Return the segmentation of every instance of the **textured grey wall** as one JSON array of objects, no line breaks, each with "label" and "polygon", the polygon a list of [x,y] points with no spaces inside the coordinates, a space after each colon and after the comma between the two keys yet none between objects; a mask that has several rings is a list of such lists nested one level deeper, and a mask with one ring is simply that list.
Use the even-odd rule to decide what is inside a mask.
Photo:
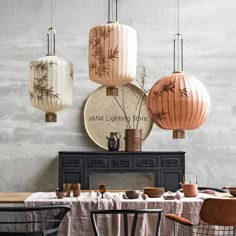
[{"label": "textured grey wall", "polygon": [[[50,19],[49,0],[0,0],[0,124],[0,191],[46,191],[54,189],[57,184],[57,152],[61,150],[100,150],[90,139],[87,135],[83,125],[83,105],[87,97],[98,85],[88,79],[87,51],[88,43],[88,32],[91,27],[106,22],[106,0],[61,0],[55,1],[55,16],[54,20],[57,31],[57,54],[73,62],[75,70],[74,77],[74,98],[73,106],[59,113],[57,124],[45,124],[44,119],[44,114],[30,106],[28,94],[28,64],[32,60],[46,54],[46,34]],[[143,146],[143,150],[154,150],[158,151],[171,150],[186,151],[186,171],[198,174],[199,185],[221,187],[226,184],[236,185],[236,174],[235,170],[236,160],[236,107],[235,103],[236,93],[236,82],[235,78],[236,66],[236,0],[189,0],[181,2],[181,28],[185,41],[185,70],[200,79],[208,89],[212,100],[212,109],[208,120],[200,129],[187,132],[185,140],[172,140],[170,131],[163,131],[155,126]],[[138,56],[147,67],[148,81],[149,88],[159,78],[172,72],[172,37],[176,30],[176,0],[128,0],[119,0],[119,22],[135,27],[138,34]]]}]

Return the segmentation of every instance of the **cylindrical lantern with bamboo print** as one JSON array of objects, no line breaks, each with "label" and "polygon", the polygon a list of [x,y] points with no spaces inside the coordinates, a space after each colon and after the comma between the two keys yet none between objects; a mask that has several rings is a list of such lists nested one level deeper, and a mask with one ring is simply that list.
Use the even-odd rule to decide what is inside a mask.
[{"label": "cylindrical lantern with bamboo print", "polygon": [[56,112],[57,112],[71,105],[72,103],[73,65],[69,62],[63,59],[56,56],[47,56],[42,58],[35,60],[30,63],[29,74],[29,91],[31,104],[35,107],[46,113],[45,116],[45,122],[57,122],[57,117]]},{"label": "cylindrical lantern with bamboo print", "polygon": [[[55,37],[56,31],[52,26],[52,16],[51,18],[51,26],[48,31],[47,36],[47,41],[48,49],[47,56],[35,60],[30,63],[29,70],[29,87],[30,101],[32,105],[37,108],[46,113],[45,116],[45,122],[57,122],[57,117],[56,112],[57,112],[72,104],[72,95],[73,73],[73,65],[69,62],[59,57],[55,56]],[[52,3],[51,5],[51,12],[52,10]]]},{"label": "cylindrical lantern with bamboo print", "polygon": [[107,87],[107,95],[118,96],[118,90],[116,86],[124,85],[133,81],[136,75],[137,51],[137,38],[136,31],[132,28],[128,26],[117,23],[117,0],[116,1],[116,22],[110,21],[110,0],[108,0],[108,23],[103,25],[96,26],[91,29],[89,35],[89,76],[92,81],[99,83]]}]

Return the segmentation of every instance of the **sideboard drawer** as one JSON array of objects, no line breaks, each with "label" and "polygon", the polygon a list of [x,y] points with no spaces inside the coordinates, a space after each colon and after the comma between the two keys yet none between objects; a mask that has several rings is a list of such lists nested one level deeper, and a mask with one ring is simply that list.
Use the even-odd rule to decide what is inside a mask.
[{"label": "sideboard drawer", "polygon": [[144,168],[148,168],[157,167],[158,165],[158,160],[157,158],[143,157],[139,157],[135,159],[135,167]]},{"label": "sideboard drawer", "polygon": [[168,168],[180,167],[182,166],[181,159],[182,158],[174,157],[164,157],[166,158],[161,158],[161,167],[166,167],[166,168],[170,167]]},{"label": "sideboard drawer", "polygon": [[65,158],[62,160],[62,164],[64,168],[82,168],[83,166],[83,159],[81,158]]},{"label": "sideboard drawer", "polygon": [[132,158],[117,158],[113,160],[112,161],[112,168],[129,168],[133,167]]},{"label": "sideboard drawer", "polygon": [[97,157],[93,157],[91,158],[92,157],[88,158],[87,163],[87,167],[89,168],[93,168],[97,169],[98,168],[107,168],[109,167],[108,160],[107,158]]}]

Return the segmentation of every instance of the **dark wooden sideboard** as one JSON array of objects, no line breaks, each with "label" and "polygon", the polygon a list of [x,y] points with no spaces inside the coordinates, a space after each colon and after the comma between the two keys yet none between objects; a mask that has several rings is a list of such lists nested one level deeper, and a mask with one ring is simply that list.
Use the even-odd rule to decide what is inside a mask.
[{"label": "dark wooden sideboard", "polygon": [[61,189],[64,183],[81,183],[81,189],[90,189],[89,182],[89,176],[93,173],[134,173],[138,172],[143,173],[153,173],[154,177],[154,186],[164,186],[166,191],[175,191],[179,188],[179,184],[185,172],[185,152],[66,152],[59,152],[59,186]]}]

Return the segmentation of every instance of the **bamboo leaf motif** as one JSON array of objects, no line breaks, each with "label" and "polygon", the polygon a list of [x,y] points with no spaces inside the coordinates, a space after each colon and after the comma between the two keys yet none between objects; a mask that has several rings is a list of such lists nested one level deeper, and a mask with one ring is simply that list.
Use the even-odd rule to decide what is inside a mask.
[{"label": "bamboo leaf motif", "polygon": [[119,51],[118,48],[118,44],[114,50],[112,49],[109,50],[108,55],[108,59],[113,60],[111,61],[115,61],[115,59],[118,59],[118,55]]},{"label": "bamboo leaf motif", "polygon": [[70,76],[72,80],[73,78],[73,69],[71,67]]},{"label": "bamboo leaf motif", "polygon": [[30,94],[30,99],[31,101],[34,97],[34,94],[32,92],[28,93]]},{"label": "bamboo leaf motif", "polygon": [[96,62],[90,64],[90,69],[96,69],[97,65]]},{"label": "bamboo leaf motif", "polygon": [[[172,94],[175,90],[175,81],[171,82],[170,82],[166,84],[162,84],[160,90],[156,91],[153,92],[154,96],[153,98],[155,101],[156,102],[159,96],[162,97],[164,93],[167,93],[172,92]],[[156,120],[164,120],[166,119],[165,115],[169,113],[168,112],[164,112],[163,109],[160,113],[159,111],[153,113],[153,116],[155,116]]]},{"label": "bamboo leaf motif", "polygon": [[54,94],[53,87],[48,88],[48,76],[49,66],[57,65],[57,63],[53,62],[48,62],[50,63],[44,62],[40,62],[36,64],[31,64],[35,71],[38,76],[33,79],[33,91],[30,91],[30,99],[33,100],[38,100],[38,102],[41,101],[43,102],[44,98],[46,99],[50,98],[59,99],[59,94]]},{"label": "bamboo leaf motif", "polygon": [[165,115],[169,112],[165,112],[161,111],[162,112],[157,112],[154,114],[156,119],[159,120],[165,120],[166,119]]},{"label": "bamboo leaf motif", "polygon": [[184,89],[179,89],[180,92],[182,97],[185,96],[187,97],[192,93],[186,89],[188,88],[182,88]]},{"label": "bamboo leaf motif", "polygon": [[39,101],[43,101],[43,96],[41,95],[37,95],[38,102]]},{"label": "bamboo leaf motif", "polygon": [[171,82],[167,84],[162,85],[161,92],[160,91],[161,95],[165,92],[167,92],[168,94],[169,91],[174,92],[175,86],[175,81],[173,82]]},{"label": "bamboo leaf motif", "polygon": [[90,67],[89,65],[90,70],[95,70],[95,74],[100,78],[106,74],[104,73],[108,73],[109,60],[115,61],[118,57],[118,46],[115,47],[115,49],[112,48],[108,50],[107,54],[103,45],[103,41],[104,41],[110,36],[110,32],[114,30],[112,29],[108,29],[105,27],[100,26],[94,29],[93,30],[92,37],[89,42],[89,46],[92,52],[91,54]]}]

